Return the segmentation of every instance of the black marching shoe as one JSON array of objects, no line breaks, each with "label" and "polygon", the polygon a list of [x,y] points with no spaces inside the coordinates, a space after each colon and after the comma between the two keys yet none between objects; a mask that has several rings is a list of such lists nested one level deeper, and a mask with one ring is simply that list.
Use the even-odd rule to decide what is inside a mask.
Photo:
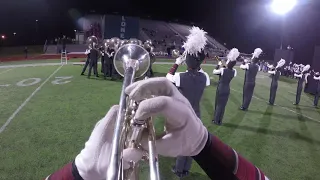
[{"label": "black marching shoe", "polygon": [[212,123],[217,125],[220,126],[223,124],[221,122],[217,122],[213,120],[212,119]]},{"label": "black marching shoe", "polygon": [[241,106],[239,109],[243,111],[246,111],[249,110]]},{"label": "black marching shoe", "polygon": [[184,173],[182,172],[177,172],[175,168],[175,167],[174,165],[171,169],[172,172],[179,178],[183,178],[184,177]]},{"label": "black marching shoe", "polygon": [[293,105],[298,105],[298,103],[293,103]]},{"label": "black marching shoe", "polygon": [[84,75],[84,73],[81,73],[81,75]]}]

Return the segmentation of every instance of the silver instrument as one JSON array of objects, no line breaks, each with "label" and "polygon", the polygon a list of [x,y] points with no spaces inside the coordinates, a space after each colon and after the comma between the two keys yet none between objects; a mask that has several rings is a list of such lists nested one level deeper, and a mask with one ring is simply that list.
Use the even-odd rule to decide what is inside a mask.
[{"label": "silver instrument", "polygon": [[143,76],[148,70],[150,63],[150,57],[148,52],[142,47],[136,44],[127,44],[120,47],[117,51],[114,58],[114,65],[117,72],[124,77],[119,106],[120,106],[117,116],[113,138],[110,162],[107,172],[106,177],[107,180],[139,180],[139,162],[130,162],[130,168],[125,170],[123,166],[123,150],[127,148],[133,148],[142,149],[141,144],[140,144],[143,132],[148,132],[148,153],[142,159],[149,159],[150,175],[150,180],[159,180],[158,158],[155,147],[155,131],[152,119],[151,117],[146,119],[133,119],[140,102],[136,102],[129,98],[125,93],[126,87],[133,83],[135,79]]},{"label": "silver instrument", "polygon": [[172,57],[177,58],[181,55],[180,54],[179,50],[175,49],[173,49],[171,53],[172,55]]},{"label": "silver instrument", "polygon": [[97,48],[95,46],[99,45],[98,44],[98,38],[95,36],[91,36],[89,37],[88,37],[86,42],[90,49],[93,48]]}]

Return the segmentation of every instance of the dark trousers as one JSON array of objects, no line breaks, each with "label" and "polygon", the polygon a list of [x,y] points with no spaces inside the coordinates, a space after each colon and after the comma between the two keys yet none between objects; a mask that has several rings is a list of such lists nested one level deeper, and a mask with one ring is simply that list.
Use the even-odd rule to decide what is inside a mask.
[{"label": "dark trousers", "polygon": [[109,77],[109,73],[110,69],[109,71],[109,66],[107,62],[108,61],[104,61],[103,67],[104,67],[103,71],[104,75],[104,77]]},{"label": "dark trousers", "polygon": [[315,95],[314,102],[314,106],[318,106],[319,96],[320,96],[320,92],[317,92]]},{"label": "dark trousers", "polygon": [[154,76],[153,69],[152,71],[152,67],[151,63],[147,72],[146,71],[146,76],[149,77],[149,78]]},{"label": "dark trousers", "polygon": [[109,59],[110,60],[106,60],[105,65],[105,74],[104,72],[105,77],[110,77],[115,78],[117,74],[117,73],[114,67],[113,61]]},{"label": "dark trousers", "polygon": [[101,73],[104,73],[104,56],[102,56],[101,59]]},{"label": "dark trousers", "polygon": [[91,71],[93,67],[94,74],[97,76],[98,76],[97,69],[97,60],[92,59],[94,60],[91,59],[89,64],[89,68],[88,77],[92,76],[91,75]]},{"label": "dark trousers", "polygon": [[299,104],[301,96],[302,90],[303,89],[302,85],[298,85],[296,95],[296,100],[295,104]]},{"label": "dark trousers", "polygon": [[85,72],[87,67],[88,67],[90,61],[88,57],[87,59],[84,66],[81,74],[85,74],[83,73]]},{"label": "dark trousers", "polygon": [[276,96],[276,95],[278,84],[276,83],[277,84],[272,84],[270,88],[270,92],[269,103],[272,105],[274,105],[275,100]]},{"label": "dark trousers", "polygon": [[251,102],[255,86],[255,82],[245,82],[243,90],[243,102],[242,106],[244,109],[248,109],[249,106]]},{"label": "dark trousers", "polygon": [[181,173],[186,172],[184,171],[189,171],[191,169],[192,163],[192,159],[193,161],[192,157],[184,156],[178,156],[176,159],[175,170],[176,172]]},{"label": "dark trousers", "polygon": [[214,120],[216,124],[222,124],[223,117],[225,112],[225,108],[227,104],[229,97],[230,93],[230,89],[225,87],[219,88],[219,85],[216,92],[215,108],[214,115]]}]

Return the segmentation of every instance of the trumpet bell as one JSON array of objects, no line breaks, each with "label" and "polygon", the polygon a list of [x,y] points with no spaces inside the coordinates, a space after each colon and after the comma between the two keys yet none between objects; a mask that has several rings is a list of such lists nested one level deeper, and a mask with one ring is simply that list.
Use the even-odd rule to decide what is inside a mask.
[{"label": "trumpet bell", "polygon": [[179,50],[175,49],[173,49],[172,51],[172,55],[175,59],[176,58],[180,56],[180,54]]},{"label": "trumpet bell", "polygon": [[124,77],[125,71],[127,67],[128,61],[134,60],[138,63],[136,63],[137,67],[135,73],[135,78],[138,78],[142,76],[148,71],[150,64],[150,56],[148,52],[142,47],[136,44],[125,44],[118,49],[114,57],[114,66],[116,70],[120,75]]},{"label": "trumpet bell", "polygon": [[96,36],[91,36],[87,38],[87,43],[88,45],[93,43],[98,44],[98,40]]}]

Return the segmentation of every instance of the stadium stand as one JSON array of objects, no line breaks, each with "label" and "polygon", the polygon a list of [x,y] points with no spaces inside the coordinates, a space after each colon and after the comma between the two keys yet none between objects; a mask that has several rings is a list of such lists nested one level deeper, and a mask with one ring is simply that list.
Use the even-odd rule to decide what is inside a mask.
[{"label": "stadium stand", "polygon": [[[182,50],[182,45],[185,40],[187,35],[189,34],[189,30],[191,26],[175,23],[168,23],[163,21],[159,21],[140,19],[139,22],[140,29],[139,32],[139,39],[143,41],[148,40],[146,39],[151,39],[155,47],[154,52],[155,50],[156,55],[170,55],[171,50],[175,48],[176,49]],[[208,55],[212,57],[215,55],[223,55],[228,49],[209,35],[207,36],[209,43],[205,50]],[[88,30],[83,33],[87,36],[98,34],[98,37],[102,37],[103,32],[103,28],[100,27],[102,26],[95,21]],[[87,45],[81,44],[67,44],[67,52],[74,54],[78,54],[85,51]],[[59,53],[59,49],[62,49],[56,44],[54,45],[48,45],[46,52],[46,54],[55,54]]]}]

